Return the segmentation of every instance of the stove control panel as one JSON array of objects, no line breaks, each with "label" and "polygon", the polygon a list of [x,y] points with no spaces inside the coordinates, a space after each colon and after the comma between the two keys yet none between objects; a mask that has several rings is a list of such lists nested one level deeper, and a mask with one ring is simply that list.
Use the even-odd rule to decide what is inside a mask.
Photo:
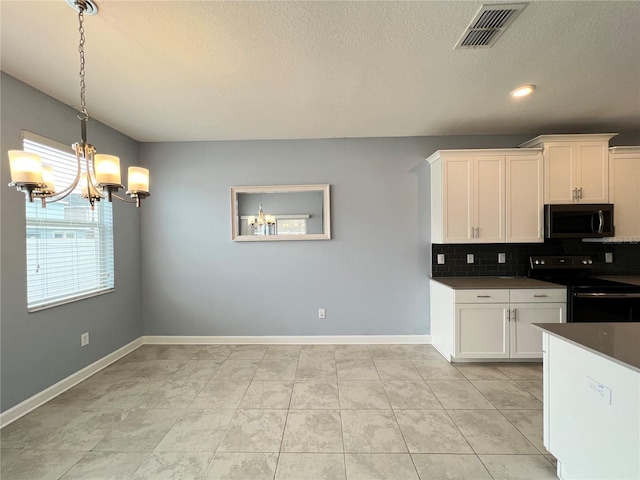
[{"label": "stove control panel", "polygon": [[552,269],[556,270],[583,269],[587,269],[592,268],[593,262],[590,256],[530,256],[530,270]]}]

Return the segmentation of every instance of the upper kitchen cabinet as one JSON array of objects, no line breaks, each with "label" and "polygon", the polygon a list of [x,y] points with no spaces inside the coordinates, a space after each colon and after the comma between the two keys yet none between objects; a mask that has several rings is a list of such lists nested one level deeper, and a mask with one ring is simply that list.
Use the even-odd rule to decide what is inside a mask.
[{"label": "upper kitchen cabinet", "polygon": [[609,158],[610,202],[614,204],[615,211],[614,215],[616,238],[631,238],[636,240],[640,238],[640,147],[611,147]]},{"label": "upper kitchen cabinet", "polygon": [[543,199],[543,158],[541,153],[528,153],[516,155],[506,155],[506,242],[511,243],[535,243],[544,241],[543,228],[544,230]]},{"label": "upper kitchen cabinet", "polygon": [[609,152],[609,139],[618,134],[588,134],[584,135],[545,135],[539,136],[521,145],[526,148],[543,148],[544,162],[544,204],[596,203],[609,203],[609,170],[608,166]]},{"label": "upper kitchen cabinet", "polygon": [[542,154],[535,150],[498,149],[494,150],[439,150],[427,159],[431,166],[431,223],[432,243],[493,243],[542,241]]}]

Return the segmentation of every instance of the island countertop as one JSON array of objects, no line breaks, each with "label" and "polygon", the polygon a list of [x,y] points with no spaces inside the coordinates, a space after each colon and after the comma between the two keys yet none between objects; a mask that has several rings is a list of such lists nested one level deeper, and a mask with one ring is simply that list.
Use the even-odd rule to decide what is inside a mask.
[{"label": "island countertop", "polygon": [[470,277],[431,277],[431,280],[441,283],[455,289],[527,289],[550,288],[565,289],[565,286],[526,277],[508,277],[486,276],[474,276]]},{"label": "island countertop", "polygon": [[591,351],[596,354],[609,359],[614,362],[640,373],[640,322],[602,323],[590,322],[586,323],[574,322],[568,323],[546,324],[542,323],[532,324],[545,332]]}]

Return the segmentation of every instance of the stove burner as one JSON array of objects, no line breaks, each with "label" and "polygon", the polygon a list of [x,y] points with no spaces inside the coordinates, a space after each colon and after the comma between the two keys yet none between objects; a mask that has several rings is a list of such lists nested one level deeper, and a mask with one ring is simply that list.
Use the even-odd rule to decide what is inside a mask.
[{"label": "stove burner", "polygon": [[587,256],[531,256],[530,261],[529,276],[535,278],[562,285],[567,286],[567,322],[640,322],[640,286],[588,276],[594,266],[591,258]]}]

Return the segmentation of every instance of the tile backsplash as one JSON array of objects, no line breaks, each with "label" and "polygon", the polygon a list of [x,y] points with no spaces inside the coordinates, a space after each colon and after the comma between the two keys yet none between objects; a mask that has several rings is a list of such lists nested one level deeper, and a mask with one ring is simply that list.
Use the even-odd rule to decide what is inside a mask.
[{"label": "tile backsplash", "polygon": [[[585,242],[579,239],[547,239],[544,243],[518,244],[432,244],[432,277],[463,276],[526,276],[528,272],[528,260],[531,255],[590,255],[595,263],[591,275],[640,275],[640,244],[609,244]],[[613,263],[605,264],[605,253],[613,253]],[[436,260],[438,254],[445,254],[445,264],[439,265]],[[498,253],[504,253],[507,261],[503,264],[498,263]],[[467,254],[474,254],[474,264],[467,264]]]}]

